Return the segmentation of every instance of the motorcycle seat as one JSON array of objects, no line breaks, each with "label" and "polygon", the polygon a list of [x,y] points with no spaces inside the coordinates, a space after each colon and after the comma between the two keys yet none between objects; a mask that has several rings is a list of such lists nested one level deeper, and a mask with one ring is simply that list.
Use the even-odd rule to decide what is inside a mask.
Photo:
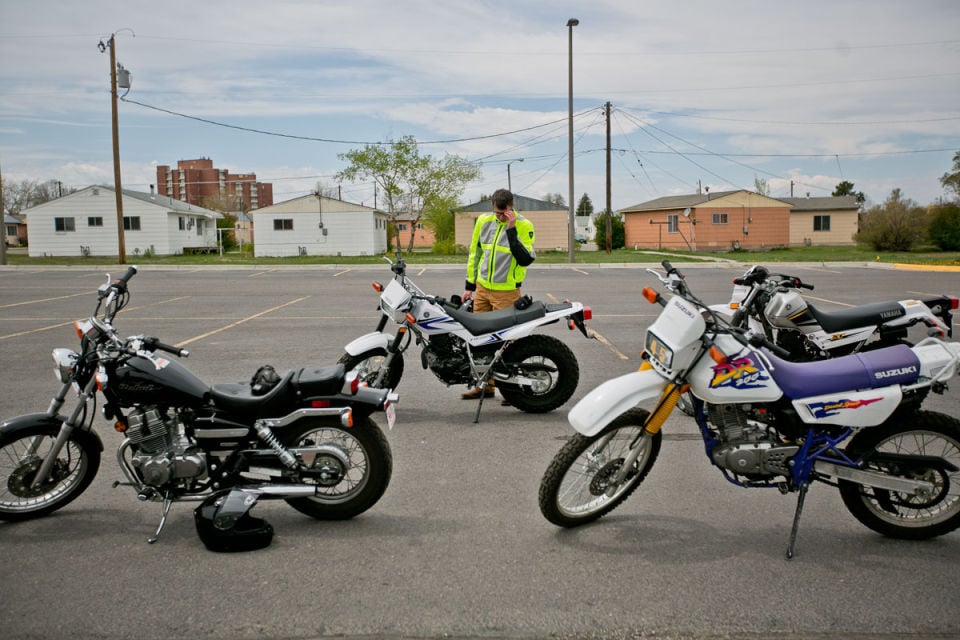
[{"label": "motorcycle seat", "polygon": [[473,335],[482,335],[502,330],[520,324],[541,318],[546,315],[546,307],[542,301],[535,301],[525,309],[520,310],[513,307],[489,312],[477,313],[463,311],[448,303],[445,308],[450,315],[459,322]]},{"label": "motorcycle seat", "polygon": [[905,315],[907,311],[897,302],[885,302],[875,303],[834,311],[823,311],[808,303],[808,309],[824,330],[829,333],[835,333],[858,328],[880,325]]},{"label": "motorcycle seat", "polygon": [[294,386],[300,397],[309,397],[334,395],[340,392],[343,387],[346,370],[344,364],[329,365],[331,366],[302,368],[297,374],[294,381]]},{"label": "motorcycle seat", "polygon": [[897,345],[822,361],[796,363],[783,360],[764,349],[764,353],[772,365],[770,373],[787,398],[794,399],[826,394],[878,388],[901,384],[911,384],[919,378],[920,362],[915,352],[907,345]]},{"label": "motorcycle seat", "polygon": [[257,395],[249,382],[229,383],[220,383],[210,387],[209,396],[215,405],[227,411],[249,413],[256,415],[260,415],[259,409],[266,406],[283,392],[290,384],[295,372],[291,370],[285,373],[277,384],[265,394]]}]

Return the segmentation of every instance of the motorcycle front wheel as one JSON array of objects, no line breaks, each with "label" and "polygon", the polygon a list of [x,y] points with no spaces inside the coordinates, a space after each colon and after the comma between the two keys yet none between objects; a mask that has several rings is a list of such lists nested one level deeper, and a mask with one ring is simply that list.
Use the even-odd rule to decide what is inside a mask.
[{"label": "motorcycle front wheel", "polygon": [[613,486],[610,482],[623,465],[634,443],[641,437],[648,412],[642,409],[632,409],[619,416],[598,434],[590,437],[577,434],[557,453],[545,473],[539,489],[539,506],[544,517],[553,524],[564,527],[573,527],[591,522],[610,512],[629,497],[649,473],[659,453],[662,437],[659,432],[644,439],[643,450],[624,480],[619,486]]},{"label": "motorcycle front wheel", "polygon": [[344,354],[337,362],[343,364],[348,372],[354,371],[358,374],[361,383],[365,383],[369,386],[375,388],[396,389],[403,375],[404,365],[402,353],[396,353],[391,361],[389,368],[384,374],[380,384],[375,384],[376,379],[384,364],[387,353],[386,349],[376,348],[355,356]]},{"label": "motorcycle front wheel", "polygon": [[59,427],[39,425],[0,434],[0,520],[19,521],[46,515],[65,506],[76,498],[90,485],[98,470],[100,462],[100,451],[88,441],[78,438],[76,434],[69,438],[58,454],[48,479],[37,487],[32,486],[37,473],[48,456],[59,432]]},{"label": "motorcycle front wheel", "polygon": [[496,385],[505,399],[514,407],[528,413],[544,413],[554,410],[563,404],[573,395],[579,380],[579,365],[573,353],[566,344],[550,336],[535,334],[517,341],[504,353],[503,362],[512,377],[521,378],[525,381],[519,384],[497,381]]},{"label": "motorcycle front wheel", "polygon": [[316,485],[317,495],[306,498],[293,498],[285,500],[293,508],[313,518],[325,520],[342,520],[352,518],[373,506],[385,493],[392,474],[392,453],[384,434],[372,419],[368,417],[356,420],[353,427],[345,428],[337,421],[305,420],[291,427],[282,435],[281,440],[285,447],[333,447],[337,454],[320,454],[304,462],[306,469],[301,480],[306,483]]},{"label": "motorcycle front wheel", "polygon": [[[928,495],[911,494],[864,486],[850,481],[839,480],[839,488],[844,504],[855,518],[869,528],[889,537],[916,540],[932,538],[960,528],[960,420],[937,412],[921,411],[914,414],[898,415],[882,425],[861,430],[849,443],[844,452],[853,459],[867,459],[866,469],[891,475],[930,482],[934,490]],[[900,463],[879,457],[874,461],[869,461],[872,453],[891,453],[917,456],[917,462]],[[921,455],[953,464],[953,471],[941,463],[924,464]]]}]

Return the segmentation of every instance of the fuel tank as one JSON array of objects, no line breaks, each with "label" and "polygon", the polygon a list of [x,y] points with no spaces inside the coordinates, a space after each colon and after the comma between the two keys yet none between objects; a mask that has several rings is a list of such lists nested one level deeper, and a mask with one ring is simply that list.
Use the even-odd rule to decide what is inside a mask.
[{"label": "fuel tank", "polygon": [[209,387],[189,370],[178,363],[158,355],[152,357],[134,356],[114,371],[109,383],[124,405],[137,403],[148,404],[167,404],[183,406],[197,406],[205,403]]}]

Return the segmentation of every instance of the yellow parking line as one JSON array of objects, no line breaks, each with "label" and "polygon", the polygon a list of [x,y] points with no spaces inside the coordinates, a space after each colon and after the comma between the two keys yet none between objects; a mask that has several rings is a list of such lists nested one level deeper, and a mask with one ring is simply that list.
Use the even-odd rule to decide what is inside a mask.
[{"label": "yellow parking line", "polygon": [[[66,326],[72,326],[75,321],[60,323],[7,335],[0,336],[0,340],[2,340],[45,331]],[[131,311],[184,299],[191,297],[189,296],[182,296],[174,298],[142,305],[135,307],[129,307],[123,311]]]},{"label": "yellow parking line", "polygon": [[819,301],[835,304],[847,307],[851,307],[855,306],[855,305],[831,300],[817,297],[806,294],[804,294],[803,297]]},{"label": "yellow parking line", "polygon": [[621,352],[611,343],[607,339],[597,332],[591,328],[590,332],[593,337],[606,346],[621,360],[629,360],[629,357]]},{"label": "yellow parking line", "polygon": [[0,308],[6,308],[26,305],[59,300],[80,296],[89,295],[94,292],[91,291],[79,293],[49,298],[25,301],[21,302],[0,305]]}]

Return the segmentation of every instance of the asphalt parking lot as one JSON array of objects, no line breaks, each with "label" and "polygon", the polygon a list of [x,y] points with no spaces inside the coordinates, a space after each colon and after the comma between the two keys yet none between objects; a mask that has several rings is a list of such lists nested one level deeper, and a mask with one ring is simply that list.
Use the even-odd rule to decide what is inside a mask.
[{"label": "asphalt parking lot", "polygon": [[[0,635],[7,638],[558,638],[954,638],[960,636],[960,600],[955,580],[960,560],[960,533],[915,543],[887,539],[866,529],[847,513],[835,489],[817,484],[808,496],[794,561],[783,559],[796,498],[773,491],[734,488],[708,463],[692,421],[678,413],[667,422],[661,457],[641,489],[615,512],[588,527],[561,531],[544,520],[537,507],[537,487],[549,462],[571,432],[565,412],[596,384],[637,367],[645,330],[659,310],[639,296],[642,286],[659,284],[640,267],[581,265],[532,268],[524,290],[536,299],[581,301],[593,308],[595,341],[556,324],[543,330],[570,345],[580,363],[581,381],[572,401],[550,415],[529,415],[488,401],[478,424],[472,424],[474,404],[460,399],[461,388],[446,388],[411,355],[401,384],[397,426],[387,434],[395,457],[393,480],[382,501],[351,522],[317,523],[279,502],[262,502],[255,510],[277,529],[272,547],[255,553],[223,555],[206,551],[195,534],[191,505],[176,505],[160,542],[146,544],[160,517],[159,504],[138,502],[130,489],[110,487],[120,476],[113,456],[120,439],[101,418],[94,423],[106,446],[99,476],[83,496],[50,517],[18,524],[0,523]],[[391,277],[385,267],[181,269],[144,268],[131,282],[132,300],[115,322],[122,335],[145,334],[191,349],[184,364],[209,383],[245,380],[263,363],[280,369],[336,362],[348,341],[375,328],[378,297],[368,283]],[[50,350],[77,345],[71,321],[90,314],[105,268],[0,268],[0,418],[46,409],[55,387]],[[810,297],[825,308],[960,292],[958,274],[830,265],[783,268],[816,285]],[[680,266],[694,291],[709,303],[725,302],[741,265]],[[408,273],[424,291],[446,296],[464,289],[460,268],[409,268]],[[960,381],[946,395],[930,397],[925,407],[960,416]]]}]

